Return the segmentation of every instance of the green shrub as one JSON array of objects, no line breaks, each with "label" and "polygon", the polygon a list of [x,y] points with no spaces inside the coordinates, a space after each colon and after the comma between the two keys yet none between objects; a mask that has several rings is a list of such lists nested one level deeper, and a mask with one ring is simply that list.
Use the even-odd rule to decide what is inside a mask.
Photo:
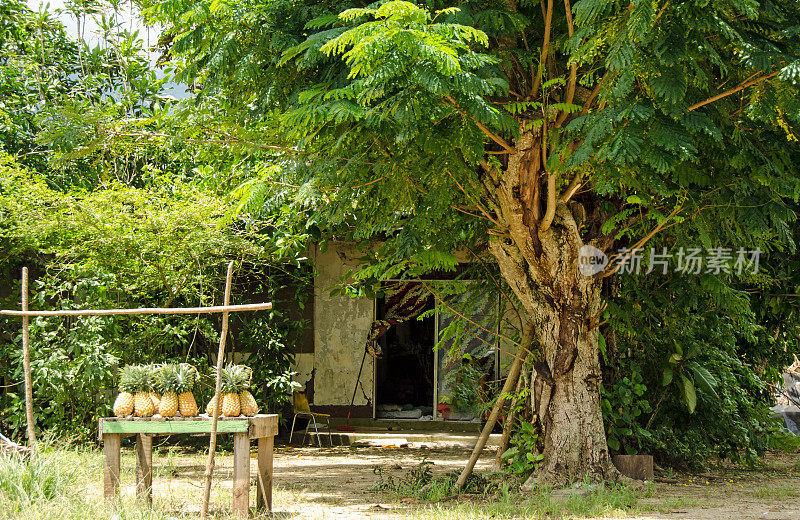
[{"label": "green shrub", "polygon": [[510,440],[510,447],[501,455],[501,459],[507,462],[505,468],[506,472],[513,474],[522,476],[528,474],[534,470],[539,461],[543,460],[543,455],[539,453],[538,438],[538,433],[533,425],[527,421],[520,421]]}]

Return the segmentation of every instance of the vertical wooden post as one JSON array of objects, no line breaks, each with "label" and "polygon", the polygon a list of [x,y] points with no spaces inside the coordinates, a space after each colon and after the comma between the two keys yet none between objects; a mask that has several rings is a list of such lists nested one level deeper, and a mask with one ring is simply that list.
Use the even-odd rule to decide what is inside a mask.
[{"label": "vertical wooden post", "polygon": [[256,508],[266,507],[270,513],[272,510],[272,493],[273,471],[273,450],[274,438],[271,434],[265,437],[258,438],[258,463]]},{"label": "vertical wooden post", "polygon": [[136,435],[136,454],[137,458],[136,477],[137,486],[136,489],[137,499],[144,501],[148,505],[152,505],[152,449],[153,437],[149,435],[140,433]]},{"label": "vertical wooden post", "polygon": [[[23,368],[24,372],[25,405],[26,409],[27,432],[29,445],[33,450],[36,446],[36,437],[33,410],[32,385],[32,380],[29,333],[29,316],[23,316],[22,321]],[[28,271],[27,267],[22,267],[21,294],[21,305],[22,311],[28,311]]]},{"label": "vertical wooden post", "polygon": [[234,516],[242,518],[248,517],[249,513],[250,464],[250,459],[249,452],[250,442],[248,432],[234,434],[234,459],[232,501],[232,512]]},{"label": "vertical wooden post", "polygon": [[[205,519],[207,516],[210,498],[211,485],[214,466],[214,461],[216,445],[217,424],[221,406],[221,372],[224,363],[225,347],[228,325],[229,314],[227,310],[223,311],[222,322],[222,326],[216,366],[216,379],[214,397],[213,415],[211,425],[208,457],[205,472],[205,481],[204,496],[201,511],[201,518]],[[226,278],[226,282],[223,305],[228,306],[230,302],[230,298],[233,268],[233,260],[228,265]]]},{"label": "vertical wooden post", "polygon": [[113,499],[117,496],[120,483],[120,456],[121,434],[107,434],[103,434],[104,452],[104,495],[107,501]]}]

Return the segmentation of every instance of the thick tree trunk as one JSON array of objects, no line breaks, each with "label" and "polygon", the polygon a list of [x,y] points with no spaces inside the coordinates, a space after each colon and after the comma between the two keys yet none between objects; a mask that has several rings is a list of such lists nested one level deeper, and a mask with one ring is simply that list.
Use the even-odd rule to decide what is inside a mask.
[{"label": "thick tree trunk", "polygon": [[572,212],[566,203],[557,201],[552,224],[541,224],[545,211],[535,206],[540,198],[533,192],[547,189],[538,171],[529,169],[530,164],[539,165],[530,155],[539,152],[532,134],[522,135],[516,144],[519,153],[511,155],[503,175],[495,175],[485,183],[494,200],[499,222],[505,229],[490,240],[490,250],[497,260],[502,274],[524,306],[535,329],[542,357],[535,364],[540,395],[532,396],[539,405],[539,414],[544,432],[544,457],[526,485],[539,481],[554,485],[564,485],[587,476],[595,480],[619,480],[619,475],[609,457],[601,411],[599,390],[601,379],[596,322],[601,308],[601,279],[584,276],[578,269],[579,251],[584,244]]}]

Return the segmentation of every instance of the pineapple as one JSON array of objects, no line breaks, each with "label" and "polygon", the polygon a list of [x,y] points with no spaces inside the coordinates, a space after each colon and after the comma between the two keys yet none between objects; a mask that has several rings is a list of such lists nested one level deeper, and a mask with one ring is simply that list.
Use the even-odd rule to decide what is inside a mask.
[{"label": "pineapple", "polygon": [[133,381],[131,367],[127,366],[122,370],[120,377],[120,382],[119,386],[120,392],[115,401],[113,407],[114,414],[118,417],[125,417],[131,415],[134,410],[134,399],[133,392],[135,392],[135,385]]},{"label": "pineapple", "polygon": [[158,409],[160,399],[159,395],[155,390],[155,386],[154,382],[158,369],[159,368],[153,365],[148,365],[143,367],[147,375],[148,385],[148,393],[153,404],[156,410]]},{"label": "pineapple", "polygon": [[259,410],[257,403],[249,390],[252,379],[252,369],[246,366],[241,365],[237,365],[232,368],[235,381],[235,385],[239,390],[240,412],[246,416],[253,416],[257,414]]},{"label": "pineapple", "polygon": [[207,406],[206,407],[206,413],[209,417],[213,416],[214,407],[217,400],[215,395],[209,402]]},{"label": "pineapple", "polygon": [[178,394],[179,410],[181,415],[185,417],[193,417],[198,415],[198,407],[192,392],[195,383],[197,379],[197,371],[195,367],[186,363],[182,363],[178,366],[177,373],[177,383],[176,390]]},{"label": "pineapple", "polygon": [[133,384],[135,388],[134,401],[134,415],[138,417],[150,417],[157,411],[149,394],[150,386],[149,380],[150,378],[149,369],[144,366],[132,367],[133,373]]},{"label": "pineapple", "polygon": [[259,413],[259,408],[252,394],[248,390],[244,390],[239,393],[241,413],[246,416],[254,416]]},{"label": "pineapple", "polygon": [[158,407],[158,413],[163,417],[174,417],[179,408],[179,403],[177,394],[178,366],[173,364],[160,365],[154,372],[154,385],[162,394]]},{"label": "pineapple", "polygon": [[237,392],[230,392],[222,394],[222,408],[221,406],[222,415],[226,417],[232,417],[239,416],[241,412],[240,400]]},{"label": "pineapple", "polygon": [[247,366],[229,364],[221,371],[221,412],[223,416],[231,417],[240,415],[242,411],[239,393],[248,388],[252,371]]}]

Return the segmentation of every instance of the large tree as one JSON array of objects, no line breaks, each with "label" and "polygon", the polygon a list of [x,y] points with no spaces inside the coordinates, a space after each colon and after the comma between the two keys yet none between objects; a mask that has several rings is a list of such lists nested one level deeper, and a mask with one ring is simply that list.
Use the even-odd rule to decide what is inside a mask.
[{"label": "large tree", "polygon": [[615,479],[604,432],[599,395],[598,325],[601,320],[603,279],[620,263],[612,261],[605,273],[586,277],[578,270],[580,248],[588,244],[610,254],[619,247],[639,248],[660,231],[674,248],[686,244],[769,249],[791,241],[788,225],[795,215],[783,202],[800,194],[800,178],[790,156],[797,140],[800,13],[798,1],[581,0],[577,2],[486,0],[418,5],[398,0],[367,5],[346,2],[246,0],[152,0],[145,11],[165,28],[161,41],[182,80],[196,88],[198,103],[211,100],[230,125],[225,138],[285,148],[261,186],[296,189],[296,203],[309,209],[315,224],[360,239],[379,238],[383,243],[359,275],[366,281],[402,271],[410,273],[455,266],[454,250],[487,246],[533,327],[537,360],[539,418],[544,431],[544,457],[535,476],[560,484],[587,474]]}]

